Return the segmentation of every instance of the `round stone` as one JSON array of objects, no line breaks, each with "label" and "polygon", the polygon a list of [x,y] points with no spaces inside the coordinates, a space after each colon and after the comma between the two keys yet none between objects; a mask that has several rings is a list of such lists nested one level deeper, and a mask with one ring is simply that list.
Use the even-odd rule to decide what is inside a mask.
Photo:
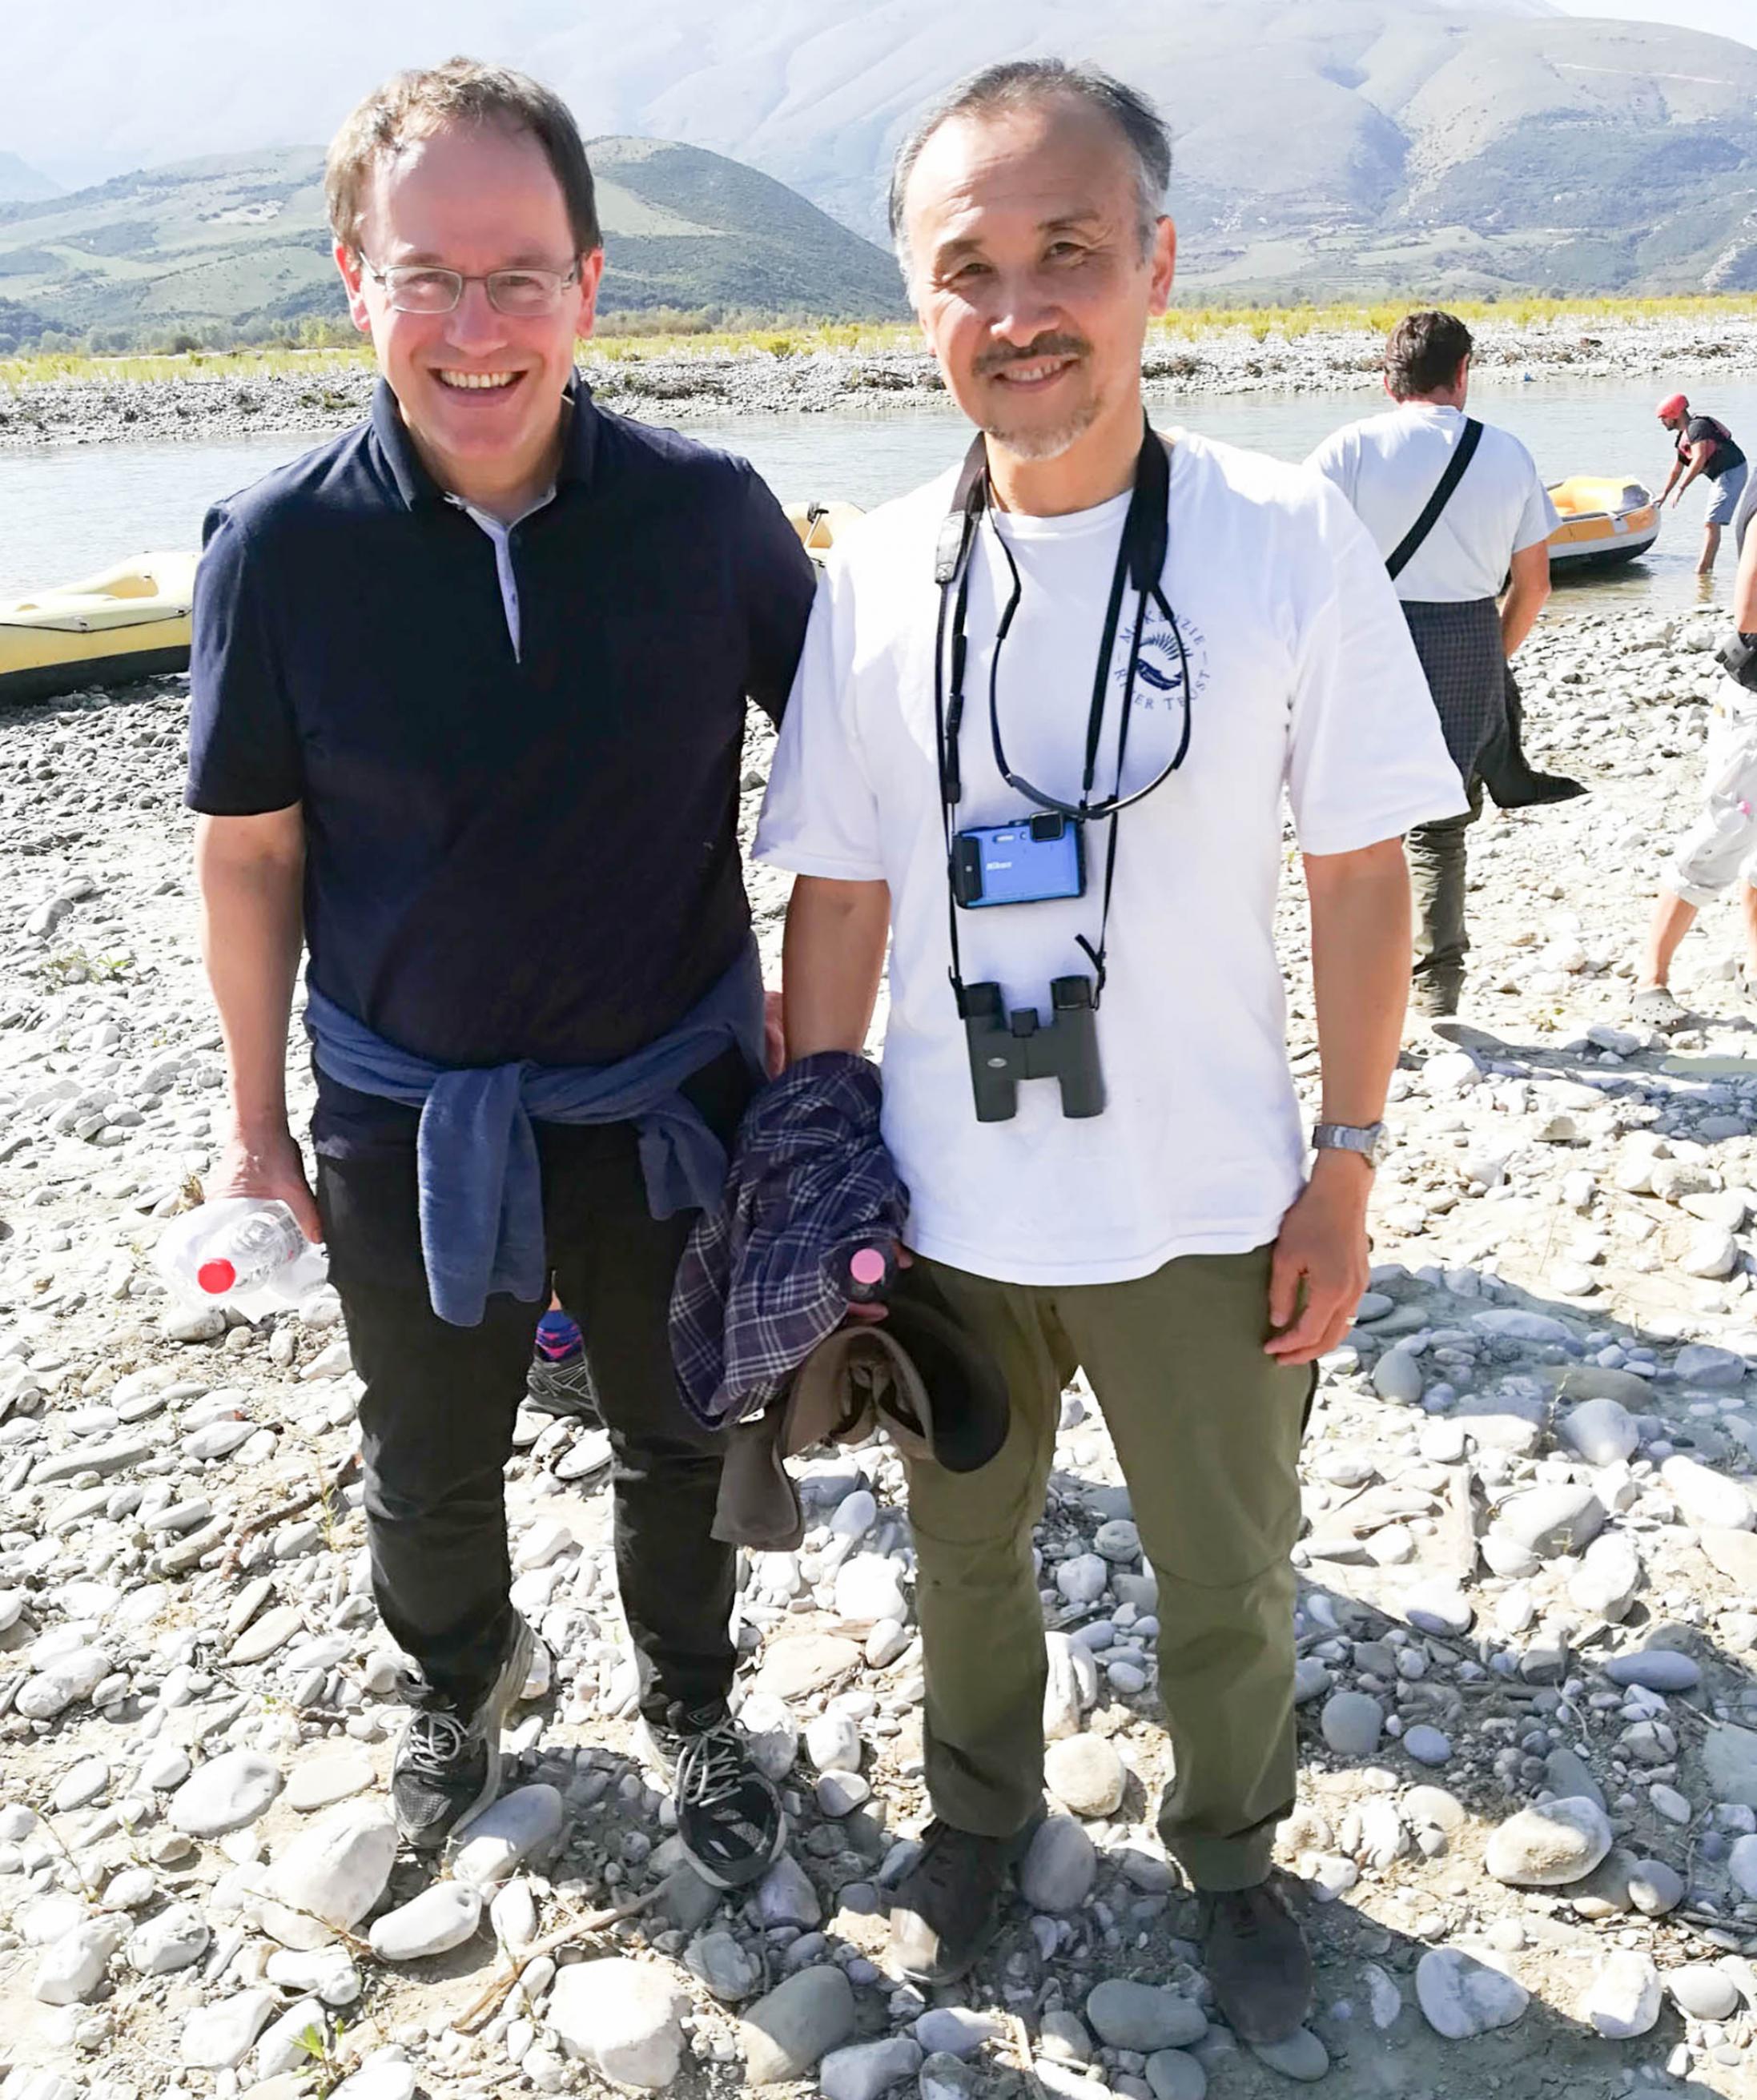
[{"label": "round stone", "polygon": [[1497,1829],[1491,1836],[1485,1855],[1486,1868],[1493,1877],[1509,1885],[1540,1887],[1562,1886],[1588,1875],[1611,1848],[1614,1835],[1604,1810],[1595,1802],[1578,1797],[1554,1800],[1521,1811]]},{"label": "round stone", "polygon": [[1719,2021],[1731,2018],[1740,2004],[1740,1992],[1733,1980],[1714,1963],[1699,1962],[1667,1972],[1663,1980],[1668,1991],[1681,2010],[1693,2018]]},{"label": "round stone", "polygon": [[1362,1692],[1339,1690],[1327,1700],[1320,1716],[1321,1729],[1329,1749],[1341,1757],[1362,1758],[1370,1756],[1378,1749],[1384,1724],[1384,1709],[1378,1700]]},{"label": "round stone", "polygon": [[1097,1873],[1097,1854],[1093,1842],[1077,1820],[1066,1815],[1051,1815],[1038,1828],[1019,1870],[1020,1886],[1027,1903],[1036,1911],[1059,1915],[1078,1908],[1090,1891]]},{"label": "round stone", "polygon": [[1108,1816],[1115,1811],[1123,1799],[1127,1781],[1127,1770],[1112,1743],[1101,1737],[1081,1733],[1051,1743],[1045,1754],[1044,1773],[1050,1790],[1073,1814],[1088,1818]]},{"label": "round stone", "polygon": [[312,1812],[365,1790],[374,1783],[373,1766],[364,1750],[350,1746],[300,1760],[289,1774],[285,1797],[289,1806],[301,1812]]},{"label": "round stone", "polygon": [[1201,2040],[1208,2031],[1206,2015],[1193,2001],[1160,1986],[1114,1978],[1097,1983],[1088,1996],[1084,2010],[1086,2024],[1108,2046],[1143,2053],[1186,2047]]},{"label": "round stone", "polygon": [[394,1961],[417,1961],[448,1952],[473,1937],[479,1925],[483,1901],[480,1890],[457,1881],[442,1881],[429,1886],[408,1902],[373,1921],[369,1942],[380,1959]]},{"label": "round stone", "polygon": [[1530,1994],[1515,1979],[1490,1963],[1456,1948],[1439,1948],[1424,1953],[1416,1966],[1416,1989],[1423,2014],[1437,2032],[1449,2040],[1463,2040],[1516,2022],[1526,2010]]},{"label": "round stone", "polygon": [[1701,1667],[1693,1657],[1675,1648],[1652,1648],[1610,1657],[1605,1665],[1605,1674],[1616,1683],[1625,1686],[1637,1685],[1663,1694],[1693,1689],[1701,1681]]},{"label": "round stone", "polygon": [[241,1749],[225,1752],[196,1769],[172,1796],[168,1808],[169,1819],[177,1829],[195,1838],[213,1838],[245,1827],[264,1814],[280,1789],[282,1776],[272,1762],[256,1751]]}]

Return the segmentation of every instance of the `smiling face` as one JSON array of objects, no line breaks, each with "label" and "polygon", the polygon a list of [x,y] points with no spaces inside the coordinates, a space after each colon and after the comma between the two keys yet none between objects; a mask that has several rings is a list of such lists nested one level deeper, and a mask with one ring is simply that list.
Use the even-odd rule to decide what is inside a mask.
[{"label": "smiling face", "polygon": [[1176,254],[1171,221],[1161,218],[1146,254],[1141,249],[1137,167],[1128,143],[1109,117],[1075,95],[1054,95],[1022,108],[950,119],[928,138],[907,183],[903,213],[914,305],[950,390],[966,414],[1018,462],[1056,461],[1090,447],[1124,445],[1131,461],[1141,439],[1140,360],[1148,319],[1168,303]]},{"label": "smiling face", "polygon": [[[559,444],[563,393],[572,373],[576,339],[590,333],[603,251],[577,257],[563,190],[540,143],[529,133],[489,123],[443,128],[408,143],[372,170],[361,216],[359,254],[339,244],[335,251],[355,324],[371,336],[380,370],[396,395],[404,422],[435,475],[451,492],[486,505],[540,492],[552,476]],[[363,258],[378,271],[423,263],[479,279],[492,271],[521,267],[580,274],[553,314],[510,317],[491,306],[483,282],[467,283],[450,314],[406,314],[391,307],[386,286],[361,267]]]}]

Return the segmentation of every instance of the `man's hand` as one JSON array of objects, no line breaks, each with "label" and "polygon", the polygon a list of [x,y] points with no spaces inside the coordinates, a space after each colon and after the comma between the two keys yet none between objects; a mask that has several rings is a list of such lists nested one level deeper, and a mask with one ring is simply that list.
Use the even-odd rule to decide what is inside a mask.
[{"label": "man's hand", "polygon": [[1369,1266],[1366,1215],[1372,1171],[1360,1155],[1328,1150],[1318,1153],[1310,1182],[1286,1214],[1274,1247],[1269,1297],[1269,1317],[1273,1333],[1264,1346],[1266,1353],[1286,1365],[1309,1364],[1335,1347],[1347,1331],[1368,1280]]},{"label": "man's hand", "polygon": [[782,993],[776,990],[766,990],[764,993],[764,1036],[763,1055],[766,1076],[771,1080],[779,1077],[787,1065]]},{"label": "man's hand", "polygon": [[225,1143],[214,1170],[204,1183],[205,1201],[237,1197],[280,1201],[287,1205],[308,1242],[320,1243],[324,1237],[316,1204],[306,1175],[302,1155],[289,1132],[283,1125],[280,1129],[247,1134],[235,1131]]}]

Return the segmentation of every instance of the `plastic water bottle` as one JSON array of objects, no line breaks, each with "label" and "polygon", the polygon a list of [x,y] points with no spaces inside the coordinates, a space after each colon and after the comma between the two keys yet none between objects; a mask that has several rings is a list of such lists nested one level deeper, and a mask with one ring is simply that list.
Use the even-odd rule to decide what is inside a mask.
[{"label": "plastic water bottle", "polygon": [[887,1295],[894,1276],[894,1259],[889,1251],[871,1245],[863,1245],[853,1250],[847,1258],[845,1294],[850,1302],[864,1303],[881,1301]]},{"label": "plastic water bottle", "polygon": [[326,1264],[323,1255],[307,1241],[288,1206],[280,1202],[235,1197],[213,1201],[175,1219],[161,1238],[155,1255],[159,1273],[174,1293],[189,1304],[234,1307],[249,1314],[294,1304],[325,1279]]}]

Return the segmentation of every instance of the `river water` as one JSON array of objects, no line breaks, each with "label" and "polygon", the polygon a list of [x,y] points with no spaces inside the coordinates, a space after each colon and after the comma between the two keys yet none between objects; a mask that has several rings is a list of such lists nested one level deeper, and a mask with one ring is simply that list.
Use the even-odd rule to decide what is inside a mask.
[{"label": "river water", "polygon": [[[133,553],[196,546],[205,506],[311,445],[310,434],[260,434],[227,442],[171,439],[0,454],[0,599],[102,568]],[[784,499],[845,499],[867,508],[915,487],[957,460],[965,442],[965,426],[949,408],[867,414],[750,415],[723,422],[688,425],[689,434],[748,456]],[[1529,446],[1547,481],[1586,471],[1629,477],[1658,488],[1669,467],[1668,440],[1652,414],[1662,384],[1643,380],[1481,384],[1472,392],[1474,411],[1515,431]],[[1161,397],[1153,406],[1161,427],[1184,425],[1214,438],[1298,460],[1333,428],[1381,405],[1375,393],[1354,392]],[[1556,597],[1557,610],[1617,602],[1670,610],[1702,602],[1694,570],[1707,493],[1701,483],[1667,519],[1651,555],[1608,580],[1571,581]],[[1724,420],[1757,460],[1757,378],[1700,385],[1698,404]],[[1724,602],[1733,571],[1730,545],[1723,549],[1715,593]]]}]

